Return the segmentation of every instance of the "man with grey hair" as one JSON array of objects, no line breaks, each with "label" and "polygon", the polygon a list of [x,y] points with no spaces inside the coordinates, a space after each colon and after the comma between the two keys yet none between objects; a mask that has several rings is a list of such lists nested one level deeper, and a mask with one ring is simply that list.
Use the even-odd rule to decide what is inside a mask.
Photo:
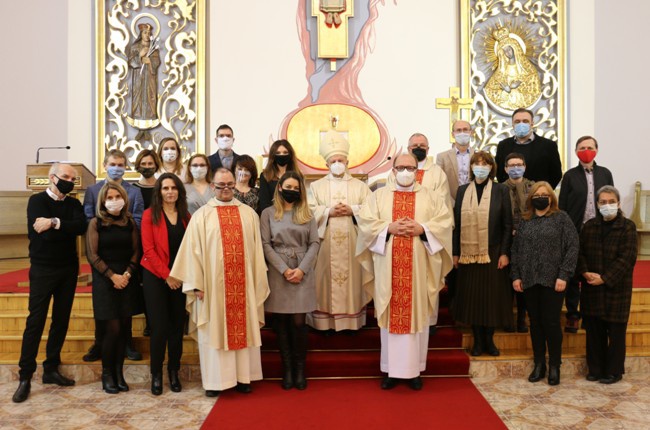
[{"label": "man with grey hair", "polygon": [[72,386],[76,382],[60,374],[58,368],[61,363],[60,353],[67,333],[71,309],[74,298],[79,268],[76,239],[85,232],[86,226],[82,204],[75,198],[65,196],[73,190],[77,175],[75,169],[67,164],[53,164],[49,172],[50,186],[44,191],[30,197],[27,207],[27,221],[29,244],[30,267],[29,312],[24,333],[19,364],[19,386],[12,398],[13,402],[20,403],[28,398],[31,387],[31,378],[37,367],[36,359],[51,300],[53,299],[52,315],[46,350],[46,359],[43,363],[44,370],[42,378],[42,383],[63,386]]},{"label": "man with grey hair", "polygon": [[469,122],[464,120],[457,120],[453,122],[452,131],[454,138],[454,142],[452,148],[446,151],[439,153],[436,158],[436,164],[441,167],[446,176],[452,201],[455,200],[457,191],[460,186],[469,183],[470,159],[474,152],[470,145],[471,138],[473,131]]}]

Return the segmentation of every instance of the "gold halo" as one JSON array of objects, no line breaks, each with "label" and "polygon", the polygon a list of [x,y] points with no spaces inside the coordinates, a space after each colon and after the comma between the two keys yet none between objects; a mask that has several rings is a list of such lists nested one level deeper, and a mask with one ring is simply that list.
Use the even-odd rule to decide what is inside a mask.
[{"label": "gold halo", "polygon": [[156,26],[154,30],[153,39],[159,36],[160,30],[160,24],[158,20],[155,16],[150,13],[142,13],[133,18],[131,25],[131,32],[135,40],[139,36],[135,31],[135,25],[137,22],[139,20],[146,17],[151,19],[155,22]]},{"label": "gold halo", "polygon": [[[526,54],[527,48],[526,49],[526,44],[520,36],[514,33],[510,32],[508,36],[513,39],[515,39],[520,46],[522,50],[523,54]],[[499,42],[495,40],[494,49],[495,54],[498,54],[499,46]]]}]

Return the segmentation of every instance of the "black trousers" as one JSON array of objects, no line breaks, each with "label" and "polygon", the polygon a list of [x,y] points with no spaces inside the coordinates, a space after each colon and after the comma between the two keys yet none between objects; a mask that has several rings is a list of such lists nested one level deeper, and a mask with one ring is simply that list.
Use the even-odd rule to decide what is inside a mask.
[{"label": "black trousers", "polygon": [[524,290],[524,296],[530,321],[530,333],[533,349],[535,363],[541,363],[545,362],[546,350],[548,346],[549,358],[549,366],[560,366],[561,362],[561,356],[562,340],[563,336],[560,321],[561,310],[564,299],[564,292],[557,292],[552,288],[539,285],[535,285]]},{"label": "black trousers", "polygon": [[165,357],[165,351],[168,346],[168,370],[179,370],[181,355],[182,357],[186,297],[180,288],[176,290],[170,289],[163,279],[159,278],[147,270],[143,268],[143,289],[146,307],[149,318],[151,332],[150,339],[151,362],[150,366],[152,374],[162,373],[163,362]]},{"label": "black trousers", "polygon": [[36,359],[47,316],[50,301],[53,297],[52,318],[46,348],[46,359],[43,363],[44,371],[52,371],[57,369],[61,362],[60,353],[67,333],[79,270],[78,263],[61,267],[55,267],[39,265],[31,265],[29,273],[30,284],[29,303],[29,314],[26,321],[26,326],[23,336],[19,366],[19,374],[20,380],[30,380],[37,367]]},{"label": "black trousers", "polygon": [[566,318],[571,318],[580,319],[581,317],[579,310],[580,294],[580,279],[574,275],[567,284],[565,302],[567,310]]},{"label": "black trousers", "polygon": [[624,367],[626,352],[626,335],[627,323],[619,323],[609,322],[597,317],[584,316],[583,321],[586,331],[586,355],[589,373],[595,376],[602,377],[610,375],[622,375],[624,372]]}]

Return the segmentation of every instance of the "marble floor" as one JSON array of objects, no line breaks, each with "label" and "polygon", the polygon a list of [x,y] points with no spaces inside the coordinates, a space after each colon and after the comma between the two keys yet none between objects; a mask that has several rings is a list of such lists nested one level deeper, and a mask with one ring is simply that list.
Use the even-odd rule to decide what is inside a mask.
[{"label": "marble floor", "polygon": [[[164,394],[158,398],[150,394],[148,382],[131,383],[131,392],[112,395],[102,393],[99,382],[80,384],[74,387],[43,386],[35,377],[29,401],[16,405],[9,400],[17,385],[15,381],[0,383],[0,429],[89,429],[98,430],[121,429],[198,429],[215,403],[215,399],[206,398],[199,382],[186,382],[182,393],[173,393],[166,388]],[[637,373],[625,377],[621,382],[610,386],[589,382],[577,375],[563,377],[561,385],[554,387],[548,386],[545,381],[532,384],[522,377],[505,377],[501,375],[475,376],[472,380],[483,395],[487,399],[509,429],[588,429],[595,430],[626,429],[650,429],[650,373]]]}]

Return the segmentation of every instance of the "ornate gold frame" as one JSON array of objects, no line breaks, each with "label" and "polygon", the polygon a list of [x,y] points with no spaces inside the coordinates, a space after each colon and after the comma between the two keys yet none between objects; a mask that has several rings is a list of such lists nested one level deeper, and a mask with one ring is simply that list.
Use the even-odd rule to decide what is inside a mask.
[{"label": "ornate gold frame", "polygon": [[[174,94],[167,93],[168,98],[162,102],[163,109],[168,101],[180,105],[169,118],[164,110],[160,123],[163,127],[163,137],[172,136],[177,138],[184,151],[185,160],[194,152],[205,152],[206,144],[205,115],[205,102],[206,80],[205,68],[206,32],[206,0],[183,1],[157,0],[96,0],[95,6],[96,98],[96,116],[95,171],[98,178],[105,177],[106,173],[103,168],[104,157],[108,150],[116,148],[127,152],[129,167],[124,178],[135,178],[140,176],[132,168],[139,149],[137,140],[129,140],[124,127],[128,127],[123,109],[118,116],[109,111],[107,104],[109,97],[111,105],[117,100],[125,110],[126,85],[130,86],[127,73],[123,75],[123,80],[117,82],[113,80],[109,82],[111,88],[107,88],[107,77],[111,72],[107,67],[107,48],[110,43],[110,54],[119,61],[119,56],[115,56],[115,52],[119,53],[118,44],[123,51],[131,34],[116,33],[114,41],[107,37],[107,6],[120,9],[122,19],[141,12],[141,7],[160,9],[160,13],[167,15],[176,13],[174,22],[184,19],[183,26],[189,22],[193,24],[184,35],[176,32],[176,36],[182,36],[184,42],[195,40],[195,50],[184,51],[194,54],[194,61],[188,60],[182,64],[175,59],[170,60],[174,73],[182,68],[190,74],[173,84]],[[178,53],[182,50],[176,45],[180,39],[174,39],[174,46],[171,41],[164,40],[166,51]],[[184,121],[179,131],[174,126],[176,121]],[[110,123],[117,124],[118,131],[110,130]],[[158,80],[170,79],[169,74],[163,74]],[[147,146],[153,149],[159,141],[153,137],[155,144]],[[152,14],[143,13],[150,18],[156,19]],[[160,70],[168,66],[161,62]],[[129,27],[125,21],[118,24]],[[162,96],[158,95],[159,105]]]},{"label": "ornate gold frame", "polygon": [[[532,43],[540,43],[544,49],[545,59],[555,62],[554,66],[544,72],[550,73],[556,81],[551,96],[547,98],[550,109],[546,112],[547,105],[543,105],[544,111],[539,122],[536,115],[536,127],[539,134],[557,141],[562,164],[566,169],[566,84],[567,80],[566,61],[566,0],[539,0],[527,2],[513,2],[509,0],[460,0],[461,64],[461,85],[462,97],[474,99],[474,106],[469,119],[475,129],[477,143],[476,149],[493,149],[498,142],[509,135],[511,123],[509,117],[491,108],[486,102],[484,107],[477,98],[476,86],[477,78],[481,73],[472,45],[479,29],[473,27],[473,20],[476,16],[492,18],[496,16],[503,20],[513,20],[517,23],[528,22],[525,17],[543,17],[549,23],[556,23],[552,27],[554,34],[547,35],[549,40],[540,37]],[[486,119],[482,112],[488,111],[495,116]],[[540,106],[534,105],[532,110],[536,112]],[[483,96],[479,94],[479,99]]]}]

